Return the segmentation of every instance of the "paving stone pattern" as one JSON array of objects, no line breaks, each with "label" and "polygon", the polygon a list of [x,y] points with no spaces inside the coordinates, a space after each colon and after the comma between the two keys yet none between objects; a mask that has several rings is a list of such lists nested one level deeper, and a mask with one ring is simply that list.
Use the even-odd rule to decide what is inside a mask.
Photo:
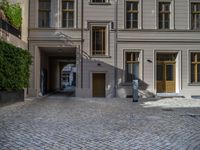
[{"label": "paving stone pattern", "polygon": [[159,100],[153,99],[148,99],[142,100],[138,103],[132,103],[130,99],[93,99],[67,98],[63,96],[53,95],[46,98],[29,101],[23,103],[19,103],[8,106],[0,107],[0,150],[200,150],[200,100],[179,99],[163,99]]}]

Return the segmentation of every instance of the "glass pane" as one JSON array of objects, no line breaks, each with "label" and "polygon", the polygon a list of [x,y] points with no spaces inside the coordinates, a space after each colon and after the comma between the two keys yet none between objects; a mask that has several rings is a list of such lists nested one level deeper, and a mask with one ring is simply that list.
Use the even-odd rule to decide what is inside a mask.
[{"label": "glass pane", "polygon": [[159,11],[162,11],[163,10],[162,3],[159,3]]},{"label": "glass pane", "polygon": [[200,53],[197,53],[197,61],[200,62]]},{"label": "glass pane", "polygon": [[200,14],[197,14],[197,20],[196,18],[197,22],[197,26],[196,24],[198,30],[199,28],[200,30]]},{"label": "glass pane", "polygon": [[170,3],[165,3],[165,11],[170,11]]},{"label": "glass pane", "polygon": [[45,11],[40,11],[39,14],[39,27],[49,27],[50,23],[50,13]]},{"label": "glass pane", "polygon": [[165,29],[169,29],[169,21],[165,21]]},{"label": "glass pane", "polygon": [[200,3],[197,3],[197,11],[200,11]]},{"label": "glass pane", "polygon": [[126,24],[126,28],[131,28],[131,21],[127,21]]},{"label": "glass pane", "polygon": [[195,82],[195,65],[193,63],[191,66],[191,82]]},{"label": "glass pane", "polygon": [[174,79],[174,65],[166,65],[166,80],[169,81],[173,81]]},{"label": "glass pane", "polygon": [[138,63],[134,63],[133,66],[133,80],[138,80],[139,74],[139,64]]},{"label": "glass pane", "polygon": [[191,53],[191,61],[194,62],[195,62],[195,53]]},{"label": "glass pane", "polygon": [[131,67],[133,65],[126,63],[126,72],[125,70],[126,74],[126,82],[132,82],[132,78]]},{"label": "glass pane", "polygon": [[39,9],[48,10],[50,10],[50,0],[45,0],[47,1],[41,0],[39,2]]},{"label": "glass pane", "polygon": [[163,81],[163,65],[159,64],[157,64],[157,80],[159,81]]},{"label": "glass pane", "polygon": [[197,82],[200,82],[200,64],[198,64],[197,69],[198,69],[197,74],[198,72],[197,77]]},{"label": "glass pane", "polygon": [[131,10],[131,2],[127,2],[127,11]]},{"label": "glass pane", "polygon": [[132,2],[132,10],[138,10],[138,2]]},{"label": "glass pane", "polygon": [[127,52],[126,55],[126,61],[131,61],[131,53]]}]

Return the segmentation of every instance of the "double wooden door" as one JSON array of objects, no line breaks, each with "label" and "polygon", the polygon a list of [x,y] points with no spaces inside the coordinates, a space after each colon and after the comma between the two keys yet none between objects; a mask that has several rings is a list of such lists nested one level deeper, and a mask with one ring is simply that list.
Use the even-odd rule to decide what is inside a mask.
[{"label": "double wooden door", "polygon": [[175,93],[176,89],[176,62],[174,61],[158,61],[157,64],[157,93]]}]

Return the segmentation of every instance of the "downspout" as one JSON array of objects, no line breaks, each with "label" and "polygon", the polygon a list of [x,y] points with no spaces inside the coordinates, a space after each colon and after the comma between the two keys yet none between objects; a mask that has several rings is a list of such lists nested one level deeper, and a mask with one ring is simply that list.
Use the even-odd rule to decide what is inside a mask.
[{"label": "downspout", "polygon": [[81,0],[81,88],[83,88],[83,49],[84,35],[84,13],[83,15],[84,11],[84,0]]},{"label": "downspout", "polygon": [[115,0],[116,5],[115,10],[115,31],[114,44],[115,42],[114,47],[114,97],[117,97],[117,89],[118,85],[117,81],[118,79],[117,80],[118,76],[117,61],[117,56],[118,52],[117,54],[118,50],[117,51],[118,47],[118,43],[117,45],[118,37],[118,0]]},{"label": "downspout", "polygon": [[[28,26],[27,29],[28,29],[28,35],[27,35],[27,48],[28,48],[28,50],[30,52],[29,46],[30,44],[29,44],[29,36],[30,36],[30,31],[29,28],[30,28],[30,0],[28,0]],[[27,97],[29,93],[29,84],[27,88]],[[30,79],[29,80],[30,80]],[[29,81],[30,82],[30,81]]]}]

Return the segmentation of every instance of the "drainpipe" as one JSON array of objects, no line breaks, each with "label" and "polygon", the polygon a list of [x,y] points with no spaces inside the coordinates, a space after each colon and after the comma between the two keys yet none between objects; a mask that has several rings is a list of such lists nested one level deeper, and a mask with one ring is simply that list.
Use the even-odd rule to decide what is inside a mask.
[{"label": "drainpipe", "polygon": [[81,0],[81,88],[83,88],[83,46],[84,38],[83,40],[84,36],[83,38],[84,34],[84,13],[83,15],[84,11],[84,0]]},{"label": "drainpipe", "polygon": [[[29,31],[30,25],[30,0],[28,0],[28,25],[27,30],[28,28],[27,42],[27,46],[29,53],[30,51],[29,46],[30,44],[29,43],[30,29]],[[29,85],[27,88],[27,92],[26,93],[28,97],[29,91]],[[29,81],[30,83],[30,78]]]},{"label": "drainpipe", "polygon": [[117,61],[117,53],[118,49],[117,51],[118,47],[117,43],[118,37],[118,0],[115,0],[115,5],[116,3],[115,8],[115,31],[114,44],[115,42],[114,49],[114,97],[117,97],[117,90],[118,84],[117,82],[118,78],[117,80],[118,76]]}]

